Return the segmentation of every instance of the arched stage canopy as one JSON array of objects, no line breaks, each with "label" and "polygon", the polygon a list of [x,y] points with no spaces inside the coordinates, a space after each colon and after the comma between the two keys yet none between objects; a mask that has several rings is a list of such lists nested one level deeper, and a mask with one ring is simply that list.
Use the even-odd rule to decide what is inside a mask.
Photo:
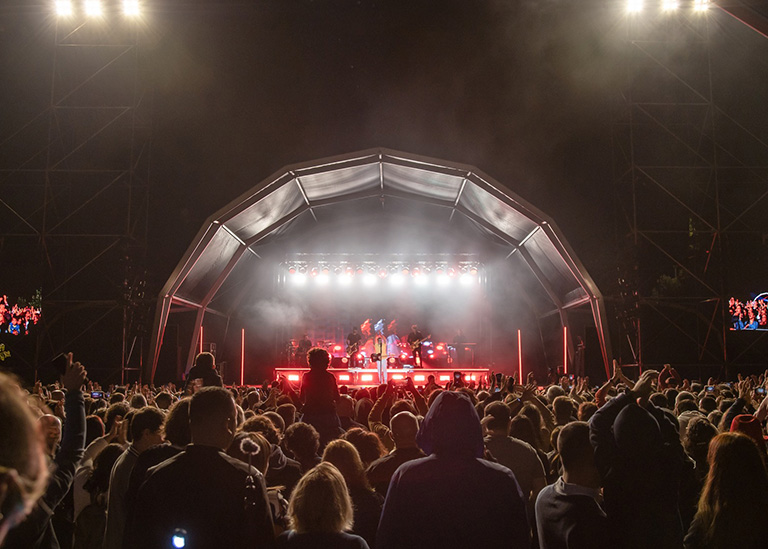
[{"label": "arched stage canopy", "polygon": [[[416,203],[422,213],[426,209],[450,223],[458,217],[501,250],[503,258],[514,267],[515,278],[524,278],[537,287],[542,298],[537,315],[559,314],[561,326],[569,326],[569,312],[586,307],[591,309],[606,372],[611,354],[602,295],[552,220],[502,185],[473,167],[385,149],[373,149],[286,167],[260,183],[209,218],[168,280],[159,298],[152,335],[149,360],[143,378],[154,378],[167,321],[177,311],[196,311],[195,329],[191,333],[191,340],[179,343],[188,350],[187,369],[197,349],[199,329],[206,314],[235,315],[244,290],[224,292],[227,287],[242,286],[254,272],[254,264],[262,260],[259,252],[262,247],[292,231],[312,231],[319,224],[339,223],[339,212],[349,212],[351,203],[356,211],[381,208],[385,201],[399,203],[398,213],[408,212],[407,205]],[[348,223],[355,223],[354,218],[345,218]],[[574,353],[571,341],[569,354]]]}]

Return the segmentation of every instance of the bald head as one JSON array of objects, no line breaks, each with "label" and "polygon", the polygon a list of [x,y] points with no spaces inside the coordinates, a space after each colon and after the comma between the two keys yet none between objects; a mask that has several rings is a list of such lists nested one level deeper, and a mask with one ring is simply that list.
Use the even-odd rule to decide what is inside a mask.
[{"label": "bald head", "polygon": [[407,447],[411,447],[416,445],[416,437],[419,427],[418,420],[414,414],[408,411],[404,411],[398,413],[391,418],[390,423],[390,427],[395,445],[400,448]]}]

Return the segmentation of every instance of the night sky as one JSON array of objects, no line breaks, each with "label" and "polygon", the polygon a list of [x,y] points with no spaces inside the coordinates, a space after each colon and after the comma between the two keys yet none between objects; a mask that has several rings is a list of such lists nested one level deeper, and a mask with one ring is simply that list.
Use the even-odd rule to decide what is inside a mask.
[{"label": "night sky", "polygon": [[[142,40],[147,44],[148,74],[154,94],[150,180],[151,189],[148,268],[151,289],[158,292],[207,216],[285,165],[375,147],[384,147],[476,166],[552,217],[605,294],[614,293],[618,250],[625,245],[628,229],[615,188],[618,177],[613,139],[628,75],[624,41],[626,19],[621,2],[509,1],[285,0],[252,2],[148,2]],[[18,4],[0,8],[0,140],[46,105],[49,90],[51,20],[43,7]],[[712,11],[713,75],[720,105],[758,137],[768,142],[765,101],[768,90],[768,41],[726,15]],[[17,257],[19,248],[7,239],[0,252],[4,266],[12,262],[32,268],[40,256]],[[3,142],[2,168],[12,168],[15,156],[6,151],[13,143]],[[684,51],[677,61],[685,65]],[[16,285],[18,293],[31,291]]]}]

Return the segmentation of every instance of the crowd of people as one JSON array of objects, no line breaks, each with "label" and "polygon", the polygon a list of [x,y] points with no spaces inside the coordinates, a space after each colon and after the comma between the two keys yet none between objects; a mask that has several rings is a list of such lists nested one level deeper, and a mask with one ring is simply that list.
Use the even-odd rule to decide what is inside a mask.
[{"label": "crowd of people", "polygon": [[7,294],[0,296],[0,333],[7,333],[13,335],[24,335],[29,333],[30,327],[36,325],[40,319],[41,315],[41,309],[30,305],[11,304],[8,299]]},{"label": "crowd of people", "polygon": [[259,387],[223,387],[212,355],[202,352],[191,372],[200,381],[157,387],[136,384],[104,390],[88,380],[86,369],[69,355],[64,375],[58,384],[24,389],[12,378],[0,373],[0,546],[11,548],[220,548],[271,547],[302,548],[654,548],[768,548],[762,521],[768,514],[768,483],[765,424],[768,418],[767,375],[743,377],[733,382],[690,382],[666,364],[661,371],[647,370],[631,381],[614,362],[614,375],[599,388],[580,378],[539,386],[530,374],[525,381],[494,374],[466,387],[460,377],[445,386],[390,383],[356,390],[339,385],[328,369],[329,357],[325,349],[313,348],[307,357],[310,368],[296,388],[283,378]]},{"label": "crowd of people", "polygon": [[729,299],[729,309],[731,330],[768,330],[768,296],[762,294],[759,299],[749,300],[745,303],[733,297]]}]

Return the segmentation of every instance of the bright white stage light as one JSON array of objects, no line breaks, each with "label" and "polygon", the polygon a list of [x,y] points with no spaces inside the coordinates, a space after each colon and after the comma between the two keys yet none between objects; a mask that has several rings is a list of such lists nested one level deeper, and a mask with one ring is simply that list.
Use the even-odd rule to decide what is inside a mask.
[{"label": "bright white stage light", "polygon": [[627,0],[626,9],[628,13],[638,13],[642,11],[643,7],[643,0]]},{"label": "bright white stage light", "polygon": [[347,286],[351,284],[353,279],[351,275],[345,274],[343,274],[338,277],[339,284],[343,286]]},{"label": "bright white stage light", "polygon": [[306,282],[306,275],[302,273],[296,273],[292,275],[290,275],[290,279],[294,285],[303,286]]},{"label": "bright white stage light", "polygon": [[439,286],[443,286],[443,287],[447,286],[450,282],[450,278],[449,276],[445,274],[440,274],[442,275],[438,275],[437,282]]},{"label": "bright white stage light", "polygon": [[679,8],[679,4],[677,0],[663,0],[662,3],[662,10],[665,12],[669,12],[677,10]]},{"label": "bright white stage light", "polygon": [[416,286],[420,286],[422,287],[427,285],[428,281],[428,277],[423,275],[417,275],[419,276],[414,276],[414,283]]},{"label": "bright white stage light", "polygon": [[472,276],[468,273],[464,273],[466,274],[461,275],[460,280],[461,284],[465,286],[467,286],[472,284],[474,280]]},{"label": "bright white stage light", "polygon": [[328,274],[322,273],[316,277],[316,281],[318,285],[325,285],[329,282],[330,278]]},{"label": "bright white stage light", "polygon": [[138,0],[123,0],[123,11],[124,15],[131,17],[138,17],[140,14],[140,8]]},{"label": "bright white stage light", "polygon": [[71,16],[73,12],[73,8],[71,0],[57,0],[55,4],[56,12],[57,15],[62,17]]},{"label": "bright white stage light", "polygon": [[100,0],[85,0],[84,7],[86,15],[92,17],[99,17],[103,14],[102,5]]},{"label": "bright white stage light", "polygon": [[375,286],[378,280],[376,275],[375,275],[371,273],[368,273],[364,275],[363,282],[365,286],[370,287]]},{"label": "bright white stage light", "polygon": [[399,274],[395,274],[389,277],[391,282],[390,283],[394,286],[402,286],[404,282],[404,278],[403,275]]},{"label": "bright white stage light", "polygon": [[705,11],[709,9],[709,1],[707,0],[695,0],[694,3],[694,10],[697,11],[701,12]]}]

